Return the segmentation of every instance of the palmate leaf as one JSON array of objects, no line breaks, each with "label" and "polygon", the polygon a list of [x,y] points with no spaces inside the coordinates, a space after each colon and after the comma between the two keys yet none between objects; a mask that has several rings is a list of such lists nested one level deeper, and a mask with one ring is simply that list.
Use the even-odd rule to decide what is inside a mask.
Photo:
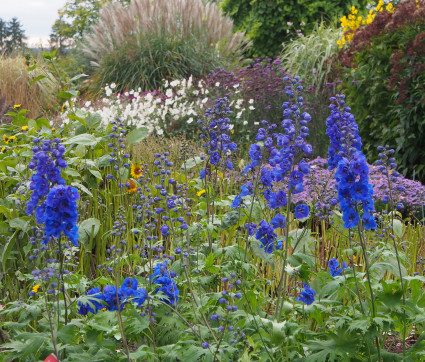
[{"label": "palmate leaf", "polygon": [[357,338],[353,338],[353,335],[341,333],[336,334],[329,332],[328,335],[331,339],[325,340],[313,340],[305,344],[306,350],[311,353],[303,360],[306,362],[320,362],[345,361],[355,357],[359,358],[356,343]]},{"label": "palmate leaf", "polygon": [[157,360],[157,355],[151,347],[145,345],[141,345],[135,352],[130,353],[130,357],[132,360],[149,361],[153,361]]},{"label": "palmate leaf", "polygon": [[371,319],[368,317],[363,317],[363,318],[355,320],[352,321],[348,326],[347,331],[350,332],[359,331],[365,333],[366,333],[369,328],[371,324]]},{"label": "palmate leaf", "polygon": [[37,356],[40,349],[44,344],[49,342],[49,337],[41,333],[25,333],[16,336],[14,340],[8,343],[2,345],[2,349],[6,350],[10,352],[10,357],[17,358],[20,360],[26,360],[26,357],[32,356]]}]

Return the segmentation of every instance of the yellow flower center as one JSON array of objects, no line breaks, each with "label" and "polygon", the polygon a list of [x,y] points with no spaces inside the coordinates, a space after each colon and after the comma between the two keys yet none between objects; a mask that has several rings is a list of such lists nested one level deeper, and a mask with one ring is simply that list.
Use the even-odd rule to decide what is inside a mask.
[{"label": "yellow flower center", "polygon": [[131,168],[131,176],[136,179],[138,179],[143,173],[143,169],[141,165],[134,164]]}]

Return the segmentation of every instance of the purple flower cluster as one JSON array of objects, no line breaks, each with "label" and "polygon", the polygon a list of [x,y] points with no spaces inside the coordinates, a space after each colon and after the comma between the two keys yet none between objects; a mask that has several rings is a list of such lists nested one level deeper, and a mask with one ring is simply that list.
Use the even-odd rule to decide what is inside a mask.
[{"label": "purple flower cluster", "polygon": [[339,263],[337,259],[335,258],[329,260],[328,264],[330,271],[330,273],[332,276],[333,277],[341,275],[342,271],[347,268],[347,265],[344,261],[341,268],[339,268]]},{"label": "purple flower cluster", "polygon": [[271,224],[267,223],[266,221],[262,220],[259,225],[256,235],[255,234],[256,239],[260,241],[262,245],[261,246],[266,253],[271,253],[275,250],[279,250],[282,249],[282,242],[278,240],[276,244],[277,235],[274,231],[273,219]]},{"label": "purple flower cluster", "polygon": [[[59,185],[52,188],[47,196],[45,203],[37,209],[37,218],[39,223],[45,223],[45,233],[46,237],[60,237],[62,231],[67,236],[74,246],[78,246],[78,228],[77,224],[78,218],[78,212],[77,201],[79,198],[79,194],[77,189],[70,186]],[[42,208],[44,211],[42,215],[40,211]]]},{"label": "purple flower cluster", "polygon": [[309,284],[303,283],[304,291],[303,289],[300,293],[300,296],[295,299],[308,305],[310,305],[314,302],[314,298],[316,295],[317,294],[316,291],[311,288]]},{"label": "purple flower cluster", "polygon": [[345,95],[338,95],[335,97],[331,97],[331,104],[329,107],[331,111],[331,115],[326,120],[327,129],[326,134],[330,137],[329,158],[328,164],[330,169],[337,169],[335,176],[338,193],[339,204],[343,214],[344,228],[354,228],[359,222],[359,211],[360,203],[363,207],[363,213],[362,218],[365,229],[375,229],[377,226],[374,218],[372,214],[375,210],[372,198],[373,194],[373,188],[369,181],[369,169],[364,155],[361,151],[361,141],[358,131],[358,127],[356,123],[349,107],[345,105]]},{"label": "purple flower cluster", "polygon": [[[198,120],[198,124],[201,125],[201,131],[200,138],[204,141],[203,145],[209,158],[208,162],[212,165],[216,165],[220,164],[225,168],[229,170],[233,169],[232,160],[228,157],[232,152],[236,151],[237,147],[236,143],[231,141],[229,133],[232,128],[228,116],[230,114],[229,101],[227,98],[220,98],[215,101],[214,107],[207,110],[205,114],[205,121]],[[201,172],[201,179],[203,179],[208,171],[204,169]]]},{"label": "purple flower cluster", "polygon": [[[328,167],[327,160],[320,157],[318,157],[308,162],[311,169],[311,173],[308,178],[304,178],[304,191],[292,196],[292,200],[295,204],[301,201],[308,203],[312,203],[317,211],[317,217],[324,217],[327,212],[335,207],[338,203],[334,174],[335,170],[331,171]],[[419,182],[410,180],[392,171],[390,176],[398,175],[392,181],[393,190],[397,191],[398,195],[398,201],[404,204],[404,206],[413,209],[417,208],[425,203],[425,186]],[[380,200],[385,203],[388,202],[389,188],[386,174],[382,174],[382,165],[372,165],[368,164],[369,172],[369,181],[372,185],[374,190],[373,200]]]},{"label": "purple flower cluster", "polygon": [[175,306],[177,304],[179,291],[173,279],[175,275],[175,273],[167,269],[167,260],[163,263],[158,263],[154,268],[153,273],[149,279],[154,283],[160,285],[160,287],[157,287],[155,293],[161,292],[165,297],[160,299],[168,304]]},{"label": "purple flower cluster", "polygon": [[44,210],[44,205],[38,206],[40,202],[46,197],[50,189],[54,185],[64,185],[65,182],[61,176],[61,168],[63,169],[67,167],[67,163],[63,158],[65,151],[65,146],[62,145],[60,139],[56,137],[53,141],[47,140],[42,142],[37,137],[33,141],[35,144],[32,149],[33,153],[33,158],[29,163],[28,167],[36,172],[31,178],[30,189],[32,192],[31,197],[27,205],[26,211],[28,215],[32,214],[37,207],[41,208],[40,211],[36,210],[37,221],[40,223],[39,219],[37,215],[42,215]]}]

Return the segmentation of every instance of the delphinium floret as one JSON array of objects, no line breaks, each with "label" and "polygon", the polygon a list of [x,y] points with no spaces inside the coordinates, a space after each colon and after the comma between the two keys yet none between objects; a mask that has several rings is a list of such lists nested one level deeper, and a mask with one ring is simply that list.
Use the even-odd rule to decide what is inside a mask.
[{"label": "delphinium floret", "polygon": [[311,288],[307,283],[303,283],[303,288],[305,289],[301,291],[299,297],[296,298],[296,300],[304,303],[308,305],[310,305],[314,302],[314,298],[316,295],[317,294],[316,291]]},{"label": "delphinium floret", "polygon": [[328,264],[330,272],[330,273],[332,276],[333,277],[341,275],[342,271],[347,268],[347,265],[344,261],[341,268],[339,268],[339,264],[338,259],[334,258],[333,258],[329,260]]},{"label": "delphinium floret", "polygon": [[175,282],[173,279],[175,273],[167,269],[167,260],[163,263],[159,263],[153,268],[153,273],[149,279],[154,283],[161,286],[156,288],[155,293],[161,292],[166,298],[160,298],[160,300],[168,304],[173,305],[177,305],[178,299],[179,291]]}]

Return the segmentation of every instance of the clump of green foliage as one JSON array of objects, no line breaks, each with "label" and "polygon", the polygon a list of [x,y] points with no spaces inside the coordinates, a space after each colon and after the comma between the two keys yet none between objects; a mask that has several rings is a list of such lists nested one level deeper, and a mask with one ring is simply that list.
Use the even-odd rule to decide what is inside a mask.
[{"label": "clump of green foliage", "polygon": [[227,14],[234,20],[236,28],[241,31],[245,31],[248,37],[252,42],[252,46],[249,51],[249,56],[260,57],[269,56],[274,57],[280,52],[282,43],[291,39],[302,33],[308,34],[314,29],[315,24],[323,20],[330,22],[346,13],[351,6],[365,7],[368,1],[364,0],[358,0],[349,2],[341,0],[320,1],[314,0],[305,1],[287,0],[277,0],[273,1],[263,0],[224,0],[220,5]]},{"label": "clump of green foliage", "polygon": [[365,144],[365,150],[370,159],[377,158],[376,144],[388,144],[396,149],[396,158],[402,172],[411,176],[415,174],[423,180],[425,176],[425,165],[423,161],[425,154],[425,93],[424,89],[425,77],[425,6],[423,2],[408,1],[398,5],[393,13],[386,12],[378,13],[372,23],[357,30],[349,47],[339,53],[339,60],[345,74],[343,85],[347,90],[352,108],[357,117],[362,138]]}]

